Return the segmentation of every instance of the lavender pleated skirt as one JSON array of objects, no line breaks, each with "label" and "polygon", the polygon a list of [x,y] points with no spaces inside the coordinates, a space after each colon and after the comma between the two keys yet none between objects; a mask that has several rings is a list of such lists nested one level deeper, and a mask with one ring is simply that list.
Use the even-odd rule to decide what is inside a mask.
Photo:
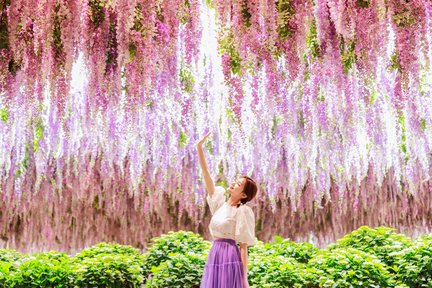
[{"label": "lavender pleated skirt", "polygon": [[243,288],[245,278],[243,265],[241,260],[240,251],[236,244],[236,241],[231,239],[215,239],[213,242],[204,271],[201,283],[200,288]]}]

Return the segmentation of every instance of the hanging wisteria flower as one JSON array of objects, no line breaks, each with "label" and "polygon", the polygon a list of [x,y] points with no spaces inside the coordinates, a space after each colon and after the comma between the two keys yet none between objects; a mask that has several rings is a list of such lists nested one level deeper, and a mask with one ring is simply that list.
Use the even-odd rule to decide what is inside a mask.
[{"label": "hanging wisteria flower", "polygon": [[180,226],[199,230],[206,219],[205,199],[193,144],[205,130],[214,131],[215,138],[206,145],[211,167],[218,185],[224,185],[240,173],[249,174],[261,184],[257,217],[261,222],[275,213],[286,222],[281,226],[262,225],[261,239],[280,231],[305,239],[313,232],[316,241],[328,241],[328,235],[340,235],[358,223],[431,226],[427,210],[400,219],[400,213],[416,208],[414,199],[430,200],[432,135],[431,42],[432,4],[426,0],[355,0],[203,1],[54,0],[38,1],[6,1],[0,20],[0,201],[2,241],[19,248],[23,245],[66,249],[79,248],[106,236],[145,246],[145,241],[167,229]]}]

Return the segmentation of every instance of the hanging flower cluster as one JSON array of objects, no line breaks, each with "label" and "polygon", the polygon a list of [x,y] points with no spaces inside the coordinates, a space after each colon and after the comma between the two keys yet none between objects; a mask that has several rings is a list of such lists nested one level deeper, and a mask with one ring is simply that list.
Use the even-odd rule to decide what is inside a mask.
[{"label": "hanging flower cluster", "polygon": [[[2,66],[0,72],[1,90],[10,98],[14,98],[17,90],[25,89],[26,99],[43,99],[44,84],[48,81],[54,102],[58,105],[59,113],[63,113],[66,99],[70,87],[72,63],[77,57],[79,51],[83,51],[90,74],[88,104],[104,108],[110,103],[115,104],[119,102],[122,88],[128,91],[128,104],[143,103],[148,100],[148,95],[162,89],[174,89],[177,77],[169,77],[176,69],[177,56],[176,51],[179,46],[179,37],[185,42],[187,52],[185,64],[190,65],[195,57],[200,33],[199,20],[199,1],[138,1],[119,0],[115,1],[99,0],[80,1],[70,0],[24,1],[6,1],[1,7],[1,52]],[[125,80],[128,85],[121,86],[121,79]]]},{"label": "hanging flower cluster", "polygon": [[[244,75],[261,69],[266,74],[268,98],[278,98],[281,86],[311,72],[312,66],[319,66],[326,70],[330,67],[332,76],[337,83],[338,93],[342,92],[348,84],[349,74],[359,73],[364,77],[376,79],[380,63],[396,71],[397,83],[395,87],[395,98],[392,102],[398,110],[403,107],[410,86],[419,86],[419,71],[422,59],[429,64],[430,38],[429,40],[431,2],[422,0],[415,1],[397,0],[392,1],[372,0],[351,0],[347,1],[329,0],[310,1],[306,0],[246,1],[213,1],[218,10],[220,33],[219,42],[222,53],[227,83],[232,90],[232,98],[241,101],[242,90],[236,79]],[[388,45],[395,45],[392,54],[388,55]],[[392,43],[392,33],[396,41]]]},{"label": "hanging flower cluster", "polygon": [[425,0],[351,0],[207,1],[207,6],[200,1],[58,0],[31,1],[21,0],[1,3],[0,34],[0,245],[32,250],[47,248],[73,250],[101,241],[113,240],[141,247],[152,237],[173,229],[190,229],[208,236],[209,212],[204,207],[205,193],[195,149],[195,142],[208,130],[213,132],[212,140],[206,144],[209,167],[218,185],[225,185],[241,174],[251,175],[260,185],[256,208],[258,237],[264,241],[276,234],[303,240],[312,234],[317,243],[330,242],[360,225],[397,225],[406,232],[417,233],[431,226],[427,203],[431,203],[432,133],[431,41],[432,3]]}]

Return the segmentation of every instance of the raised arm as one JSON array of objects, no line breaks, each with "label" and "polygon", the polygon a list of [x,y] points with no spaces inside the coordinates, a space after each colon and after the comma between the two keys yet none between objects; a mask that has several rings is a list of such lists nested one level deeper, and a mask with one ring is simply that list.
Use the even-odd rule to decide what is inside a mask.
[{"label": "raised arm", "polygon": [[202,146],[206,139],[210,134],[210,132],[208,132],[197,144],[198,155],[201,168],[202,168],[204,180],[205,180],[206,188],[210,197],[212,197],[214,192],[214,183],[210,175],[205,158]]}]

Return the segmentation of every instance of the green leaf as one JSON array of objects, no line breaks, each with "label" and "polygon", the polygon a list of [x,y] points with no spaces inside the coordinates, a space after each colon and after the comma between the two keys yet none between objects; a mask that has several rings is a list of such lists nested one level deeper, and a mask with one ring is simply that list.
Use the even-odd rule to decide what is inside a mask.
[{"label": "green leaf", "polygon": [[6,108],[7,107],[4,107],[0,108],[0,118],[5,124],[9,119],[9,114]]}]

